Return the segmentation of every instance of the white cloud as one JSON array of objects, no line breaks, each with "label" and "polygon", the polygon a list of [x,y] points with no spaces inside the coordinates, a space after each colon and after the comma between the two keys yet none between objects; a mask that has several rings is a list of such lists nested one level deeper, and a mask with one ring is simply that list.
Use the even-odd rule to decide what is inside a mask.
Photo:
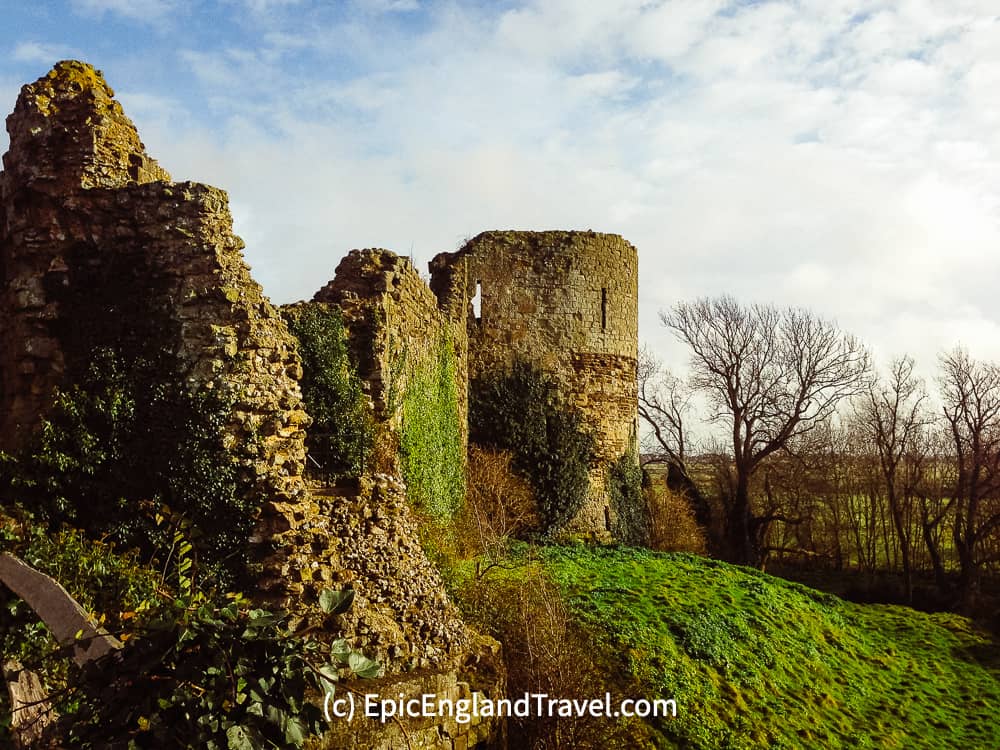
[{"label": "white cloud", "polygon": [[93,15],[100,18],[109,13],[118,15],[134,20],[152,23],[164,17],[176,8],[175,0],[71,0],[71,5],[74,11],[81,15]]},{"label": "white cloud", "polygon": [[33,41],[27,41],[16,44],[11,53],[11,59],[19,62],[32,63],[37,63],[45,65],[51,65],[60,60],[78,58],[80,55],[79,51],[67,45],[45,43]]},{"label": "white cloud", "polygon": [[[363,12],[335,24],[268,30],[256,46],[183,47],[177,58],[199,79],[199,96],[186,100],[133,87],[121,97],[154,155],[179,179],[198,179],[228,189],[256,276],[278,301],[311,296],[350,247],[385,246],[423,261],[487,228],[573,228],[620,232],[641,251],[641,336],[671,355],[675,369],[687,358],[656,321],[656,310],[695,296],[731,292],[745,299],[808,306],[868,340],[880,354],[911,353],[932,369],[937,351],[962,339],[976,355],[1000,358],[1000,311],[993,306],[993,280],[1000,277],[1000,109],[1000,27],[990,2],[907,0],[871,4],[865,16],[853,0],[777,1],[736,7],[722,0],[616,0],[604,3],[536,0],[502,12],[469,4],[374,1],[349,5]],[[420,11],[422,33],[373,18],[392,9]],[[244,0],[253,12],[297,12],[295,3]],[[208,111],[213,122],[198,126],[186,109]]]}]

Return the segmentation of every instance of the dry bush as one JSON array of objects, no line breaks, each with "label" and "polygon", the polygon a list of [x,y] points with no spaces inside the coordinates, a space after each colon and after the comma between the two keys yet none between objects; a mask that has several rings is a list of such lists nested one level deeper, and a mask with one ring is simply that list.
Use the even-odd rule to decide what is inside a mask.
[{"label": "dry bush", "polygon": [[645,489],[645,493],[651,520],[650,546],[656,550],[690,552],[700,554],[706,554],[706,543],[705,530],[696,522],[694,512],[686,496],[667,487],[665,481],[655,481]]},{"label": "dry bush", "polygon": [[[611,692],[614,702],[620,699],[620,688],[614,684],[615,673],[594,660],[598,652],[583,634],[574,627],[559,591],[536,566],[523,565],[514,572],[479,579],[465,594],[464,608],[477,625],[501,642],[508,671],[507,697],[517,699],[526,693],[545,694],[551,697],[580,700],[604,697],[605,692]],[[510,747],[525,750],[588,750],[650,747],[644,725],[638,722],[590,717],[531,716],[527,718],[511,717],[508,727]]]},{"label": "dry bush", "polygon": [[468,552],[484,556],[488,559],[497,559],[505,553],[508,541],[539,528],[540,521],[530,484],[511,469],[511,453],[492,451],[470,445],[468,456],[465,505],[457,524]]}]

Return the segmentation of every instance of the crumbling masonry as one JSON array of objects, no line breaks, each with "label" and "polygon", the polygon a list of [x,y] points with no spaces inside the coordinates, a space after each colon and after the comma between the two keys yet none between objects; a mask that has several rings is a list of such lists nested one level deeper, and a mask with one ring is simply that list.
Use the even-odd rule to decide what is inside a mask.
[{"label": "crumbling masonry", "polygon": [[[262,509],[252,541],[263,564],[259,595],[264,602],[285,607],[314,603],[323,588],[350,585],[356,590],[355,606],[341,621],[339,634],[387,666],[386,692],[467,694],[471,691],[502,695],[503,669],[497,644],[469,630],[447,598],[440,576],[422,551],[400,476],[401,393],[411,372],[399,362],[417,362],[442,340],[453,348],[461,439],[464,443],[469,384],[478,377],[508,368],[515,359],[528,360],[553,378],[563,396],[580,411],[597,444],[589,499],[569,529],[606,540],[614,523],[604,485],[608,464],[634,448],[636,426],[637,260],[635,248],[618,236],[588,232],[486,232],[432,261],[430,287],[407,260],[385,250],[352,250],[313,301],[337,305],[343,313],[351,350],[373,406],[381,452],[373,469],[351,486],[312,488],[305,482],[305,437],[310,421],[301,401],[298,345],[244,263],[223,190],[191,182],[177,183],[149,156],[100,72],[80,62],[61,62],[46,76],[24,87],[7,124],[10,140],[0,184],[0,450],[15,451],[36,430],[51,405],[55,389],[71,384],[89,354],[77,338],[82,311],[98,322],[114,321],[152,304],[163,323],[153,335],[179,364],[179,376],[191,390],[213,388],[230,395],[233,405],[223,436]],[[488,722],[459,726],[453,721],[409,726],[412,748],[474,747],[494,740],[498,725]],[[374,725],[329,737],[328,747],[389,748],[401,746],[395,725]]]},{"label": "crumbling masonry", "polygon": [[[442,253],[431,261],[431,285],[448,314],[467,323],[468,377],[472,383],[479,377],[508,369],[518,359],[531,363],[554,379],[563,397],[581,413],[586,429],[595,437],[596,453],[590,472],[591,491],[588,499],[567,530],[609,540],[614,518],[604,485],[609,464],[635,449],[637,422],[638,261],[635,247],[616,235],[587,232],[548,231],[542,232],[489,231],[481,233],[455,253]],[[478,310],[471,303],[477,298]]]},{"label": "crumbling masonry", "polygon": [[[341,636],[385,666],[387,677],[377,688],[387,694],[439,691],[457,698],[479,691],[499,697],[504,683],[498,645],[468,629],[448,599],[439,574],[423,553],[402,485],[388,476],[364,476],[353,486],[313,493],[303,480],[305,431],[310,421],[302,406],[297,343],[250,273],[242,257],[243,242],[233,234],[226,192],[196,183],[176,183],[147,155],[136,131],[98,70],[69,60],[23,90],[7,123],[10,141],[0,181],[0,450],[13,451],[25,444],[51,407],[55,389],[67,387],[88,364],[89,346],[110,330],[148,336],[177,363],[179,379],[191,390],[217,389],[228,394],[233,405],[221,435],[262,510],[252,542],[264,562],[259,597],[269,604],[302,611],[328,586],[352,585],[356,604],[330,637]],[[408,725],[405,743],[397,725],[357,724],[338,736],[334,727],[323,746],[341,748],[443,748],[480,746],[495,739],[499,725],[492,720],[463,725],[445,718]],[[158,325],[119,325],[136,312],[155,310]]]}]

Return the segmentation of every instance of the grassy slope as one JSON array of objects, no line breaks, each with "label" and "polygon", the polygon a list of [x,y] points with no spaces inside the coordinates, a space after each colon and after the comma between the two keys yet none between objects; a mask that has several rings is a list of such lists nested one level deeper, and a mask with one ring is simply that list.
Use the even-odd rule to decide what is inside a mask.
[{"label": "grassy slope", "polygon": [[664,747],[719,749],[736,748],[1000,748],[1000,646],[975,630],[967,620],[953,615],[930,615],[900,607],[857,605],[759,572],[693,556],[620,549],[552,548],[542,551],[547,568],[564,591],[575,616],[598,641],[603,650],[620,656],[624,678],[633,677],[632,697],[674,697],[678,703],[678,718],[658,724]]}]

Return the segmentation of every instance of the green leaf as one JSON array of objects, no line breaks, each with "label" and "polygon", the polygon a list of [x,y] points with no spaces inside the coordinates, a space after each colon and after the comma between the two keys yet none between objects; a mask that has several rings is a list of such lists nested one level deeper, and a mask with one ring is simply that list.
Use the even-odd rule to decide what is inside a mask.
[{"label": "green leaf", "polygon": [[303,722],[297,717],[289,716],[284,726],[285,738],[286,741],[295,747],[301,747],[308,733],[307,729]]},{"label": "green leaf", "polygon": [[340,676],[339,666],[332,664],[329,664],[321,666],[318,671],[321,677],[319,680],[321,690],[328,691],[332,691],[334,683],[338,683]]},{"label": "green leaf", "polygon": [[346,665],[348,658],[353,652],[353,650],[346,640],[341,638],[332,642],[330,646],[330,657]]},{"label": "green leaf", "polygon": [[228,746],[230,750],[256,750],[256,749],[247,732],[242,726],[234,725],[227,730],[226,734],[228,742]]},{"label": "green leaf", "polygon": [[324,589],[319,596],[319,603],[320,607],[325,613],[337,615],[342,614],[350,609],[354,599],[355,593],[354,588],[347,588],[339,591],[331,589]]},{"label": "green leaf", "polygon": [[352,652],[348,658],[348,667],[359,677],[369,679],[377,677],[381,671],[381,667],[379,663],[357,652]]}]

